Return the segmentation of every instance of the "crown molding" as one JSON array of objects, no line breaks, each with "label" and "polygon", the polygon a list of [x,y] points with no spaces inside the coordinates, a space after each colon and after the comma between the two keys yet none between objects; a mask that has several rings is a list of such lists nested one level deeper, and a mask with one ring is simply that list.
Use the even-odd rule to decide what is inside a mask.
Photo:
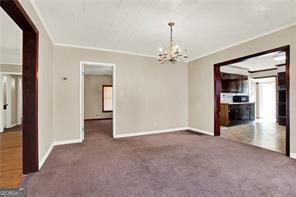
[{"label": "crown molding", "polygon": [[[126,51],[109,49],[93,47],[90,47],[82,45],[75,45],[63,43],[59,43],[54,40],[52,35],[49,30],[35,2],[35,0],[28,0],[30,1],[32,6],[40,20],[45,29],[53,44],[56,46],[68,47],[85,49],[102,51],[105,52],[110,52],[123,54],[141,56],[143,57],[158,58],[158,56],[156,56]],[[262,37],[271,34],[291,27],[296,26],[296,22],[289,25],[284,26],[256,36],[250,38],[227,46],[213,51],[194,58],[183,61],[186,63],[190,63],[201,58],[208,56],[227,49],[246,43]]]},{"label": "crown molding", "polygon": [[119,53],[121,54],[132,55],[145,57],[154,58],[159,58],[156,56],[149,55],[138,53],[130,52],[118,50],[108,49],[103,48],[91,47],[80,45],[75,45],[60,43],[56,43],[54,44],[55,46],[66,47],[82,49],[95,50],[105,52]]},{"label": "crown molding", "polygon": [[11,65],[22,66],[22,63],[20,62],[8,62],[10,63],[4,62],[0,62],[0,65]]},{"label": "crown molding", "polygon": [[29,1],[31,4],[33,8],[36,13],[36,14],[41,22],[42,26],[46,29],[45,30],[47,33],[52,43],[55,44],[55,40],[54,40],[52,35],[49,30],[49,29],[44,20],[40,12],[38,7],[35,2],[35,0],[29,0]]},{"label": "crown molding", "polygon": [[211,55],[224,50],[229,49],[236,46],[243,44],[268,35],[274,33],[278,32],[282,30],[287,29],[291,27],[296,26],[296,22],[279,28],[277,28],[275,29],[265,33],[261,34],[258,35],[242,41],[240,42],[234,43],[236,44],[229,45],[225,47],[213,51],[197,57],[189,60],[189,64],[190,63],[201,58]]}]

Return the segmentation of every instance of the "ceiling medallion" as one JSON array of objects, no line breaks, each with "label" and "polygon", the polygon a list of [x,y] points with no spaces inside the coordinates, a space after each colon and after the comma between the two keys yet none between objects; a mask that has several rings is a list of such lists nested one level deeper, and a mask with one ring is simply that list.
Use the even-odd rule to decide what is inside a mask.
[{"label": "ceiling medallion", "polygon": [[176,62],[180,62],[185,61],[184,59],[188,58],[187,51],[185,48],[184,53],[179,46],[174,44],[172,35],[173,33],[173,26],[176,24],[173,22],[169,22],[168,24],[170,27],[170,46],[168,47],[160,48],[159,51],[159,60],[158,60],[161,64],[168,63],[175,64]]}]

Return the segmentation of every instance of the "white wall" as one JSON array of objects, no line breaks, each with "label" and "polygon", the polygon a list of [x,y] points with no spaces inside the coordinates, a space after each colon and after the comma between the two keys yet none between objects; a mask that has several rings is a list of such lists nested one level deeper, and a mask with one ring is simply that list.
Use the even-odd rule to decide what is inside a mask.
[{"label": "white wall", "polygon": [[0,12],[0,64],[19,64],[19,66],[22,62],[22,31],[7,14],[1,7]]},{"label": "white wall", "polygon": [[23,100],[22,93],[22,76],[19,76],[18,75],[16,83],[17,81],[17,125],[21,125],[22,123],[23,110],[23,106],[21,105],[23,105],[22,98]]},{"label": "white wall", "polygon": [[291,124],[290,122],[291,144],[291,151],[295,153],[296,151],[296,91],[294,91],[296,87],[296,71],[295,67],[296,55],[296,26],[294,26],[259,38],[234,47],[229,48],[205,57],[200,58],[194,61],[190,62],[189,67],[189,126],[195,128],[201,129],[213,133],[214,131],[214,64],[225,61],[255,53],[287,45],[291,45],[290,84],[290,116]]},{"label": "white wall", "polygon": [[17,121],[18,105],[18,87],[18,76],[16,75],[10,75],[11,77],[11,107],[11,126],[13,126],[17,125]]},{"label": "white wall", "polygon": [[38,131],[39,131],[38,135],[39,145],[38,143],[39,153],[39,162],[53,143],[53,82],[53,43],[41,22],[34,9],[30,1],[26,0],[19,0],[21,4],[37,28],[39,32],[39,41],[38,78]]},{"label": "white wall", "polygon": [[[131,55],[68,47],[54,46],[54,122],[55,140],[62,140],[79,139],[79,123],[80,119],[79,108],[79,71],[80,61],[100,62],[116,64],[116,78],[117,82],[116,93],[116,102],[117,106],[116,121],[117,134],[123,134],[135,132],[140,132],[152,130],[178,128],[187,126],[188,107],[188,92],[187,87],[188,68],[186,63],[179,63],[174,65],[168,64],[160,64],[157,59],[146,57]],[[68,77],[68,81],[64,82],[60,78],[64,76]]]},{"label": "white wall", "polygon": [[93,119],[108,118],[112,118],[112,112],[102,112],[102,86],[105,85],[112,85],[112,76],[92,75],[84,75],[84,119]]}]

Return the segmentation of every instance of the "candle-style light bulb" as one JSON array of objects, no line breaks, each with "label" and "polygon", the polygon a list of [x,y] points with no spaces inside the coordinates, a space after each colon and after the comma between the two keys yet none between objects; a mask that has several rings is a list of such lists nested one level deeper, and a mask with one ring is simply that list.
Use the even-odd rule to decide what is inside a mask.
[{"label": "candle-style light bulb", "polygon": [[185,49],[184,52],[184,58],[188,58],[187,49]]}]

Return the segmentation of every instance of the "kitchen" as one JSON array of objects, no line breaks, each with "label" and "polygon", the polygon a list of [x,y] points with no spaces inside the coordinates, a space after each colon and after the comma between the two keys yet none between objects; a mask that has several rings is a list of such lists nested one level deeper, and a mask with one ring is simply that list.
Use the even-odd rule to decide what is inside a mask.
[{"label": "kitchen", "polygon": [[283,61],[279,62],[274,60],[275,53],[268,56],[253,58],[244,62],[228,65],[221,67],[221,89],[220,112],[220,122],[221,136],[228,139],[261,147],[283,153],[285,152],[285,125],[286,121],[285,114],[285,85],[285,65]]},{"label": "kitchen", "polygon": [[233,74],[225,73],[221,72],[221,90],[222,96],[220,108],[221,112],[221,126],[231,126],[239,124],[247,123],[251,122],[255,120],[255,101],[249,101],[249,78],[247,75]]}]

